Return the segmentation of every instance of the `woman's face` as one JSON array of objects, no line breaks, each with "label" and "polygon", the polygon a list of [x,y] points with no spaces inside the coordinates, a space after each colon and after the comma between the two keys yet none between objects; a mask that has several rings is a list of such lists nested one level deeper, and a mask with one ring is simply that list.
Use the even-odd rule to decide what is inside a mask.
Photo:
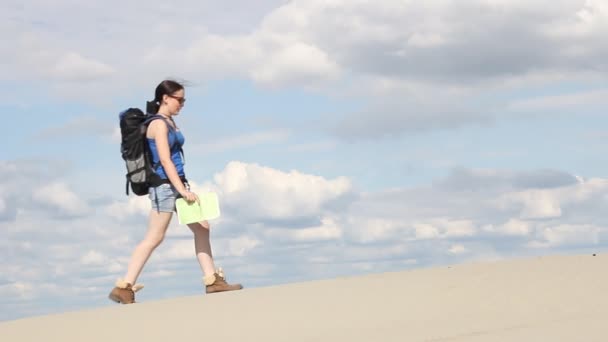
[{"label": "woman's face", "polygon": [[177,91],[170,95],[165,95],[165,101],[169,110],[172,115],[177,115],[184,105],[186,99],[185,98],[185,93],[183,89],[178,91]]}]

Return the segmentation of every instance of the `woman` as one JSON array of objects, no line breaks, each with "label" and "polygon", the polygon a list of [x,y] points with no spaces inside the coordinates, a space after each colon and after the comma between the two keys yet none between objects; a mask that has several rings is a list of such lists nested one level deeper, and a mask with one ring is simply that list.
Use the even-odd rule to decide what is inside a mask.
[{"label": "woman", "polygon": [[[148,126],[146,135],[152,156],[152,163],[159,166],[155,171],[161,180],[160,185],[150,187],[149,194],[152,208],[149,214],[149,222],[147,234],[135,249],[132,255],[127,272],[123,279],[118,279],[114,288],[109,295],[110,299],[116,302],[126,304],[135,303],[135,297],[134,293],[144,287],[140,284],[136,284],[136,280],[139,276],[146,262],[154,250],[163,240],[167,229],[175,210],[175,202],[177,198],[182,197],[189,202],[198,200],[197,195],[190,191],[185,175],[183,157],[180,152],[185,139],[182,133],[176,125],[173,117],[178,115],[186,100],[184,96],[184,87],[177,82],[170,80],[164,80],[156,88],[154,101],[148,103],[147,111],[159,115],[158,119],[151,121]],[[206,288],[206,293],[229,291],[242,289],[241,284],[228,284],[225,279],[222,270],[215,267],[210,246],[210,224],[206,221],[187,225],[194,234],[194,241],[196,256],[203,272],[203,282]]]}]

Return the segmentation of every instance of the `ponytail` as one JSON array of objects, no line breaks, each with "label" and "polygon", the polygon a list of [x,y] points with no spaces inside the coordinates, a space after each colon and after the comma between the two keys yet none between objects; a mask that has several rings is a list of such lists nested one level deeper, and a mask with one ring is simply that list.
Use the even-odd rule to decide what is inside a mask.
[{"label": "ponytail", "polygon": [[147,101],[146,104],[146,112],[149,113],[154,114],[158,113],[158,111],[160,107],[159,103],[155,100],[151,101]]}]

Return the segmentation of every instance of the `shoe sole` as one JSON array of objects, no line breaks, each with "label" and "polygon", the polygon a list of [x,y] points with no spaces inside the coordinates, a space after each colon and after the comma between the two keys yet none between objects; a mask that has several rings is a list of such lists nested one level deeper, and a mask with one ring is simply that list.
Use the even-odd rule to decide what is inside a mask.
[{"label": "shoe sole", "polygon": [[207,294],[217,293],[226,292],[242,290],[243,289],[242,285],[240,288],[224,289],[216,290],[206,291]]}]

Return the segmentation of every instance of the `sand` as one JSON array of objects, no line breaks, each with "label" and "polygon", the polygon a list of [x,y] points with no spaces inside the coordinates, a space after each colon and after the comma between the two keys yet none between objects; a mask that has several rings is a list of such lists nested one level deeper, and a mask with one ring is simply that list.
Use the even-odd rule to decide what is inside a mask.
[{"label": "sand", "polygon": [[91,310],[28,318],[0,323],[1,341],[91,341],[171,341],[295,341],[435,341],[466,342],[525,341],[551,342],[560,341],[608,341],[608,255],[578,255],[574,256],[551,256],[467,264],[284,285],[250,289],[235,292],[185,297],[127,305],[118,304]]}]

